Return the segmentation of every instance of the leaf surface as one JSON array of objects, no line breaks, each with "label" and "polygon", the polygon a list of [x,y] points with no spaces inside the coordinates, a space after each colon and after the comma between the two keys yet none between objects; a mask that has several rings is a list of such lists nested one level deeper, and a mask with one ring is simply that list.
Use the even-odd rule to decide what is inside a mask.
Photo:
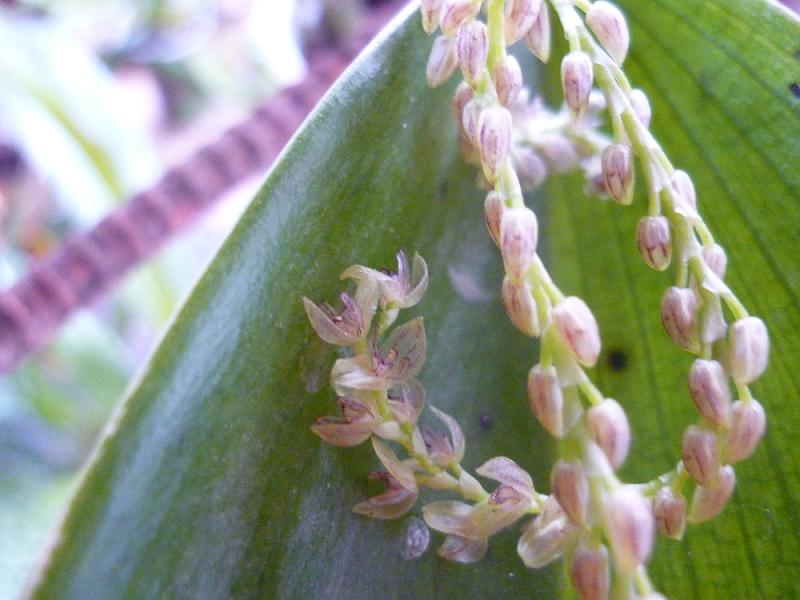
[{"label": "leaf surface", "polygon": [[[192,294],[125,403],[73,503],[50,559],[35,588],[34,597],[438,598],[549,597],[561,594],[561,569],[525,570],[515,553],[516,528],[495,537],[485,560],[471,568],[444,563],[430,551],[416,562],[402,559],[402,542],[413,521],[379,522],[353,515],[349,507],[373,492],[365,474],[378,465],[367,445],[349,451],[326,447],[308,429],[315,417],[335,411],[327,376],[337,352],[314,338],[300,298],[335,300],[339,273],[352,263],[391,267],[396,250],[419,251],[430,263],[431,287],[418,310],[405,312],[401,320],[422,313],[428,336],[428,359],[421,373],[431,403],[459,419],[467,439],[466,465],[473,468],[494,455],[507,455],[532,472],[536,485],[545,489],[551,456],[549,441],[527,410],[524,387],[527,370],[536,361],[535,347],[512,329],[499,306],[500,262],[482,223],[482,194],[473,187],[473,171],[458,158],[447,89],[427,90],[423,74],[429,44],[414,15],[366,51],[309,118]],[[652,96],[655,130],[676,162],[695,176],[703,213],[730,253],[730,281],[749,307],[768,321],[775,343],[769,373],[754,387],[770,415],[769,437],[755,456],[738,469],[740,483],[734,503],[717,521],[691,530],[683,543],[660,541],[651,569],[657,586],[674,598],[789,597],[798,594],[794,563],[800,554],[797,511],[799,450],[791,443],[797,424],[798,387],[791,363],[800,350],[799,269],[796,254],[800,184],[800,103],[788,87],[800,67],[797,56],[798,24],[774,6],[758,2],[712,3],[690,0],[641,3],[627,0],[634,45],[627,64],[632,80]],[[580,182],[562,177],[536,200],[546,255],[565,291],[585,296],[598,315],[606,347],[597,373],[604,389],[628,409],[636,438],[624,476],[642,481],[674,465],[682,429],[695,418],[684,382],[690,358],[671,348],[659,326],[657,305],[669,276],[647,271],[637,258],[633,238],[643,202],[627,209],[582,198]]]}]

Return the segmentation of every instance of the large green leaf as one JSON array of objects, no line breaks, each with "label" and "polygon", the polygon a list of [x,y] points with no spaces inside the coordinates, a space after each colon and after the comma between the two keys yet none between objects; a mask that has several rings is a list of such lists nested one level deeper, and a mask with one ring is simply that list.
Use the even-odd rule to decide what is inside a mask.
[{"label": "large green leaf", "polygon": [[[368,50],[312,115],[194,291],[122,409],[76,497],[34,593],[38,597],[476,598],[559,595],[561,570],[526,571],[515,555],[514,531],[496,536],[486,560],[471,568],[446,564],[430,553],[417,561],[404,561],[400,549],[409,521],[382,523],[351,515],[350,506],[371,491],[364,474],[376,464],[366,447],[342,452],[322,445],[307,429],[314,417],[334,410],[326,376],[336,354],[313,339],[299,297],[334,298],[338,272],[351,263],[389,266],[396,248],[416,249],[429,260],[433,285],[419,310],[426,318],[430,351],[422,377],[432,402],[460,418],[468,438],[468,466],[499,453],[516,458],[544,488],[551,455],[547,440],[528,413],[524,397],[524,378],[536,350],[507,324],[496,298],[501,275],[497,257],[482,228],[481,195],[472,185],[472,173],[458,158],[449,113],[449,89],[427,91],[422,76],[429,44],[414,17]],[[772,328],[775,344],[769,375],[755,387],[771,415],[770,436],[754,458],[739,469],[740,484],[733,505],[715,522],[692,530],[683,544],[661,540],[651,568],[658,586],[677,598],[790,597],[799,594],[794,575],[800,542],[794,498],[798,498],[798,449],[791,444],[799,391],[789,368],[800,344],[797,302],[800,273],[792,242],[798,226],[800,102],[789,92],[800,26],[775,7],[757,2],[711,3],[696,0],[641,2],[627,1],[635,45],[629,61],[631,76],[654,98],[655,130],[677,162],[695,174],[705,215],[731,251],[731,283]],[[630,241],[641,207],[628,209],[583,199],[577,181],[555,180],[539,207],[549,259],[567,291],[583,293],[597,311],[608,351],[620,351],[628,357],[625,369],[597,368],[602,385],[629,409],[637,438],[624,475],[642,480],[673,465],[681,430],[693,417],[683,382],[689,359],[670,347],[657,322],[658,297],[668,280],[640,265]]]}]

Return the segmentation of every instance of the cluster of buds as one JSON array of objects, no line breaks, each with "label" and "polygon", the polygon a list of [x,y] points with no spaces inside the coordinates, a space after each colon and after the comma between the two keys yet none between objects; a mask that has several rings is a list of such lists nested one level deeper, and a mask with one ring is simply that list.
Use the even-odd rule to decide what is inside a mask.
[{"label": "cluster of buds", "polygon": [[[460,67],[464,80],[457,88],[452,105],[466,161],[480,165],[483,182],[490,189],[484,205],[487,230],[500,249],[505,268],[502,296],[510,321],[525,335],[541,338],[541,362],[529,372],[529,405],[544,429],[561,441],[562,455],[551,473],[552,495],[525,530],[517,548],[526,565],[537,568],[564,554],[570,557],[570,577],[579,596],[585,600],[607,598],[612,588],[626,597],[657,597],[643,570],[656,530],[671,538],[681,538],[687,523],[699,523],[717,515],[731,496],[736,477],[731,465],[751,455],[765,431],[764,411],[747,386],[766,369],[769,343],[763,321],[750,316],[723,281],[727,259],[698,214],[695,189],[688,174],[673,167],[649,129],[652,112],[646,93],[632,87],[621,69],[631,40],[625,18],[609,1],[551,2],[570,46],[560,65],[565,107],[558,113],[548,110],[538,98],[530,102],[518,63],[505,49],[522,38],[535,56],[546,63],[550,55],[550,18],[547,3],[540,0],[422,0],[422,25],[429,34],[441,29],[430,56],[427,72],[431,87],[443,83]],[[700,417],[684,434],[681,461],[675,471],[638,486],[621,484],[614,473],[624,463],[630,444],[630,429],[622,405],[606,397],[593,385],[584,369],[595,365],[601,349],[597,322],[582,299],[562,295],[537,255],[538,226],[535,214],[526,207],[521,194],[538,186],[549,173],[582,168],[591,184],[589,190],[627,206],[634,202],[635,160],[640,160],[649,198],[649,214],[640,220],[636,234],[638,249],[647,266],[662,272],[676,262],[677,284],[666,292],[661,306],[664,328],[677,345],[697,355],[689,377],[689,390]],[[607,110],[613,136],[608,137],[598,131],[600,111]],[[689,503],[684,495],[686,485],[695,486]],[[729,379],[740,397],[732,403]],[[727,324],[725,306],[735,320]]]},{"label": "cluster of buds", "polygon": [[[319,305],[304,297],[306,311],[313,328],[324,341],[343,348],[346,355],[336,361],[331,371],[331,383],[338,395],[339,415],[319,417],[310,429],[327,443],[342,447],[356,446],[369,440],[383,468],[370,474],[386,484],[386,490],[356,505],[353,512],[375,518],[392,519],[405,515],[417,502],[420,486],[457,492],[467,501],[435,501],[422,508],[428,526],[447,534],[438,554],[448,559],[461,562],[477,561],[485,554],[490,536],[528,514],[539,512],[544,497],[535,492],[531,476],[509,458],[494,457],[475,470],[478,475],[500,483],[490,494],[461,464],[465,450],[465,439],[456,419],[432,406],[428,407],[447,431],[438,431],[418,422],[425,406],[425,390],[416,377],[426,358],[426,340],[422,318],[417,318],[389,330],[401,309],[413,306],[422,298],[428,284],[428,271],[424,260],[416,254],[411,268],[404,253],[399,252],[397,273],[390,273],[356,265],[344,271],[341,278],[353,280],[357,285],[355,295],[341,294],[342,308],[337,310],[325,302]],[[409,455],[401,460],[396,450],[398,446]]]}]

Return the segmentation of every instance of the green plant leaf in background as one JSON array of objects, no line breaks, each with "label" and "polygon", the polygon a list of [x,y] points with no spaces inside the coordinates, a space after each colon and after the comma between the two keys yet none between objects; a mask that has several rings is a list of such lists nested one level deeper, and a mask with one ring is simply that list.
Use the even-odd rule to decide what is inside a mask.
[{"label": "green plant leaf in background", "polygon": [[[472,186],[473,173],[458,158],[447,89],[428,91],[423,75],[429,41],[413,14],[363,55],[309,118],[196,288],[125,403],[76,496],[32,595],[39,598],[135,597],[422,598],[550,597],[562,594],[561,570],[527,571],[515,555],[514,530],[495,537],[486,560],[469,568],[445,563],[429,552],[417,561],[404,560],[400,551],[410,520],[384,523],[352,515],[349,507],[370,492],[365,473],[376,465],[367,448],[342,451],[325,446],[308,431],[313,417],[333,411],[326,377],[336,353],[314,340],[299,298],[335,298],[338,273],[351,263],[390,266],[396,249],[417,250],[428,259],[433,283],[419,310],[426,318],[430,355],[422,374],[431,403],[458,416],[468,437],[467,465],[501,453],[512,457],[530,470],[543,489],[551,458],[546,438],[527,411],[524,378],[537,353],[507,322],[497,301],[501,264],[483,229],[481,193]],[[755,389],[770,414],[770,434],[757,454],[738,469],[740,483],[733,504],[715,522],[690,530],[684,543],[659,540],[651,571],[659,588],[677,598],[789,598],[800,594],[795,575],[800,548],[797,510],[799,449],[791,443],[797,424],[798,385],[791,364],[800,349],[800,264],[795,255],[800,187],[800,102],[787,87],[799,70],[800,24],[775,6],[755,1],[730,3],[689,0],[641,3],[624,1],[635,40],[628,65],[633,80],[650,94],[655,110],[654,130],[678,164],[694,174],[704,213],[729,250],[731,282],[751,309],[766,319],[775,340],[770,371]],[[661,331],[656,308],[668,276],[648,272],[635,255],[634,230],[643,205],[628,209],[583,198],[578,181],[559,179],[537,201],[546,253],[567,292],[584,294],[598,313],[606,350],[618,358],[598,368],[601,385],[628,409],[636,436],[625,478],[643,480],[673,466],[682,429],[694,418],[683,380],[690,359],[670,347]]]}]

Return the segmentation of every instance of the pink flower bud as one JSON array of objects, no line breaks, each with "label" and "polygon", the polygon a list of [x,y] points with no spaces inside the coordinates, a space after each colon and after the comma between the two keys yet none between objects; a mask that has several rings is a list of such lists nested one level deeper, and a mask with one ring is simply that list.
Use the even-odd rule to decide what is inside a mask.
[{"label": "pink flower bud", "polygon": [[579,119],[587,108],[593,82],[592,60],[585,52],[574,51],[567,54],[562,61],[561,68],[562,87],[565,101],[575,120]]},{"label": "pink flower bud", "polygon": [[505,32],[506,44],[511,45],[523,37],[532,27],[539,13],[542,4],[542,0],[507,0],[504,7],[505,17]]},{"label": "pink flower bud", "polygon": [[615,559],[615,567],[625,573],[632,573],[647,560],[652,548],[655,528],[654,520],[649,503],[638,491],[631,487],[623,486],[614,491],[606,501],[605,512],[607,533]]},{"label": "pink flower bud", "polygon": [[594,549],[585,546],[579,547],[573,555],[569,573],[576,592],[581,600],[607,600],[609,596],[610,580],[608,564],[608,550],[601,544],[598,548]]},{"label": "pink flower bud", "polygon": [[767,331],[763,321],[759,318],[750,316],[736,321],[730,326],[728,336],[728,367],[731,375],[737,382],[747,384],[759,377],[767,367],[769,351],[769,340]]},{"label": "pink flower bud", "polygon": [[696,214],[696,193],[693,182],[690,177],[685,171],[679,170],[675,170],[671,178],[671,182],[672,188],[676,194],[676,203],[674,207],[675,211],[686,216],[691,216]]},{"label": "pink flower bud", "polygon": [[589,500],[589,489],[588,482],[582,468],[579,463],[560,460],[554,465],[551,476],[551,486],[552,492],[567,516],[573,523],[583,526],[587,525],[587,512]]},{"label": "pink flower bud", "polygon": [[601,345],[598,326],[594,316],[584,301],[577,297],[572,296],[566,298],[556,305],[553,311],[553,322],[557,330],[573,357],[584,366],[594,366],[600,353]]},{"label": "pink flower bud", "polygon": [[503,215],[506,209],[505,203],[501,194],[496,191],[490,191],[486,197],[484,205],[484,216],[487,229],[495,243],[500,247],[500,229]]},{"label": "pink flower bud", "polygon": [[523,147],[513,151],[513,163],[523,191],[528,192],[537,188],[545,179],[547,175],[547,167],[543,160],[531,148]]},{"label": "pink flower bud", "polygon": [[344,292],[340,297],[343,303],[344,307],[341,311],[337,311],[325,301],[318,306],[307,298],[303,298],[304,305],[307,315],[312,326],[321,339],[328,343],[341,346],[352,345],[366,335],[370,325],[365,319],[363,312],[356,301]]},{"label": "pink flower bud", "polygon": [[633,199],[634,180],[633,155],[630,146],[622,144],[610,144],[603,151],[601,157],[601,167],[606,190],[618,203],[625,205],[630,205]]},{"label": "pink flower bud", "polygon": [[698,302],[693,290],[689,288],[670,287],[666,292],[662,300],[661,317],[664,328],[672,340],[679,346],[692,352],[697,352],[699,348],[699,339],[696,321],[697,306]]},{"label": "pink flower bud", "polygon": [[615,470],[621,466],[627,457],[631,438],[629,424],[624,411],[618,402],[612,399],[606,399],[589,410],[587,416],[587,423],[592,439],[604,453],[610,464]]},{"label": "pink flower bud", "polygon": [[481,21],[472,20],[460,28],[457,35],[457,52],[458,60],[467,82],[474,83],[478,81],[486,65],[489,44],[487,27]]},{"label": "pink flower bud", "polygon": [[657,271],[663,271],[669,266],[671,259],[671,253],[672,249],[669,220],[663,216],[646,216],[639,221],[637,229],[637,243],[640,255],[646,264]]},{"label": "pink flower bud", "polygon": [[481,112],[478,123],[478,144],[484,169],[484,173],[491,182],[495,180],[508,155],[511,142],[512,116],[508,109],[501,107],[490,107]]},{"label": "pink flower bud", "polygon": [[629,31],[624,17],[618,8],[609,2],[598,0],[592,4],[586,15],[587,24],[614,61],[621,65],[624,60],[628,50],[630,39]]},{"label": "pink flower bud", "polygon": [[471,99],[464,105],[461,117],[462,128],[466,137],[473,145],[477,146],[479,142],[479,122],[481,111],[480,105],[475,99]]},{"label": "pink flower bud", "polygon": [[720,514],[728,502],[734,490],[736,478],[734,469],[727,464],[719,470],[717,485],[713,487],[698,486],[695,490],[692,499],[687,522],[694,524],[705,522]]},{"label": "pink flower bud", "polygon": [[550,434],[557,438],[561,438],[564,434],[563,419],[563,395],[559,384],[556,368],[551,366],[547,367],[536,365],[531,369],[528,379],[528,398],[531,409],[542,425]]},{"label": "pink flower bud", "polygon": [[682,538],[686,524],[686,499],[681,495],[677,495],[668,487],[664,487],[657,492],[653,501],[653,512],[658,532],[666,537],[678,540]]},{"label": "pink flower bud", "polygon": [[727,265],[727,257],[723,247],[715,243],[711,245],[704,247],[702,251],[702,256],[707,266],[720,278],[724,278]]},{"label": "pink flower bud", "polygon": [[444,35],[448,37],[453,37],[461,27],[477,15],[480,9],[481,3],[474,0],[444,0],[440,10],[440,26]]},{"label": "pink flower bud", "polygon": [[500,104],[507,107],[514,103],[517,98],[522,87],[523,82],[521,69],[517,60],[512,55],[506,55],[504,59],[496,64],[492,71],[492,76]]},{"label": "pink flower bud", "polygon": [[444,83],[452,74],[458,64],[454,40],[440,36],[434,41],[427,65],[426,72],[427,83],[431,87],[436,87]]},{"label": "pink flower bud", "polygon": [[732,411],[732,422],[730,431],[727,438],[727,444],[725,454],[725,462],[731,464],[738,462],[750,456],[755,450],[765,432],[766,422],[765,412],[761,404],[755,400],[739,401],[734,403]]},{"label": "pink flower bud", "polygon": [[730,425],[731,411],[731,398],[726,375],[722,366],[718,361],[710,360],[696,359],[691,368],[689,378],[689,390],[696,406],[701,415],[713,425],[719,428],[726,428]]},{"label": "pink flower bud", "polygon": [[422,0],[420,9],[421,11],[422,25],[425,32],[429,34],[433,33],[438,26],[439,22],[440,12],[443,0]]},{"label": "pink flower bud", "polygon": [[652,110],[648,99],[645,93],[639,89],[633,89],[629,94],[628,98],[634,112],[639,120],[645,127],[649,127],[652,116]]},{"label": "pink flower bud", "polygon": [[500,246],[507,273],[513,278],[519,280],[523,279],[528,269],[533,262],[535,255],[538,236],[538,224],[535,214],[529,209],[525,207],[505,209],[501,220],[500,235],[501,242]]},{"label": "pink flower bud", "polygon": [[535,20],[531,27],[525,35],[525,40],[526,44],[531,51],[538,59],[544,63],[548,62],[551,50],[551,29],[547,2],[543,2]]},{"label": "pink flower bud", "polygon": [[685,431],[682,441],[682,457],[684,465],[687,471],[695,481],[704,486],[711,486],[716,485],[720,465],[718,443],[717,438],[714,432],[692,425]]},{"label": "pink flower bud", "polygon": [[522,280],[517,283],[505,276],[502,286],[502,296],[505,309],[509,318],[516,327],[526,335],[536,338],[540,333],[536,304],[531,292],[530,285],[527,281]]},{"label": "pink flower bud", "polygon": [[466,135],[464,130],[463,119],[464,109],[468,102],[472,100],[474,95],[473,91],[467,82],[462,82],[456,89],[452,102],[453,111],[457,127],[460,133]]}]

